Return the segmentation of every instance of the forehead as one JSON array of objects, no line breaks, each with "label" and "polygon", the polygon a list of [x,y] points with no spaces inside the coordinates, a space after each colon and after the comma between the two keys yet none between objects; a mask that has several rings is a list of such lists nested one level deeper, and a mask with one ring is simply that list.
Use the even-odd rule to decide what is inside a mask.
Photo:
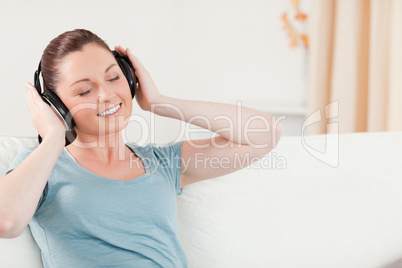
[{"label": "forehead", "polygon": [[88,44],[83,47],[81,51],[77,51],[69,53],[63,60],[60,66],[60,72],[63,78],[63,80],[67,80],[80,78],[84,78],[100,74],[100,72],[104,73],[106,68],[112,64],[117,63],[112,53],[104,48],[96,44]]}]

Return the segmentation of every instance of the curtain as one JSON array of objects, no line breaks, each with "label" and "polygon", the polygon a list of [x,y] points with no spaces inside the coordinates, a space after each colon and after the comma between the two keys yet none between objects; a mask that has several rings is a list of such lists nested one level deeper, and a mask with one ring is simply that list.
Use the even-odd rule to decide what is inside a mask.
[{"label": "curtain", "polygon": [[305,128],[305,134],[342,133],[384,131],[402,131],[402,17],[399,13],[402,9],[402,0],[311,0],[311,6],[309,27],[310,43],[308,63],[308,74],[307,119],[318,112],[321,116],[311,122]]}]

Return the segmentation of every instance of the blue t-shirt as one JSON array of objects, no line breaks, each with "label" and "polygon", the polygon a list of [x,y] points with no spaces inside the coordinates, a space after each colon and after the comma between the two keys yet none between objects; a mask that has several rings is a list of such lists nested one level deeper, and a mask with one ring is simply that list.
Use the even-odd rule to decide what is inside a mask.
[{"label": "blue t-shirt", "polygon": [[[182,194],[183,188],[180,188],[180,164],[182,140],[161,146],[152,143],[141,147],[133,143],[126,144],[144,163],[146,173],[136,178],[126,181],[115,180],[97,175],[78,164],[66,150],[61,153],[54,168],[51,173],[34,215],[29,224],[33,236],[41,251],[42,260],[45,268],[52,267],[80,268],[101,267],[147,268],[188,267],[187,260],[179,240],[177,230],[177,207],[176,196]],[[36,147],[22,149],[11,164],[7,173],[18,166]]]}]

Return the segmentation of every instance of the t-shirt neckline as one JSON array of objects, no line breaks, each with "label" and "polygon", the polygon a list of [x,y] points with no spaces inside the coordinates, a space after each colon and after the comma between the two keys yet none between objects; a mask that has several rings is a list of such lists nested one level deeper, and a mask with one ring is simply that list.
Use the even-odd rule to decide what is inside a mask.
[{"label": "t-shirt neckline", "polygon": [[141,159],[144,165],[145,169],[145,173],[135,178],[125,181],[112,179],[107,177],[96,174],[80,165],[74,158],[67,150],[68,149],[64,148],[63,153],[65,157],[66,158],[75,166],[82,171],[90,175],[84,179],[102,181],[111,184],[116,184],[125,185],[138,183],[143,181],[147,179],[150,175],[150,169],[149,162],[144,160],[146,159],[145,158],[143,154],[134,146],[130,146],[130,144],[125,144],[131,151]]}]

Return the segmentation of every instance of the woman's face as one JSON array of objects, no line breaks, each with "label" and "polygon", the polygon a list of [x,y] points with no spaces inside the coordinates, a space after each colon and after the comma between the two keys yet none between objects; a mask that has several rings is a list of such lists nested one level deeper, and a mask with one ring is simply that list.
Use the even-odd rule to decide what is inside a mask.
[{"label": "woman's face", "polygon": [[57,91],[59,97],[70,111],[76,124],[75,129],[79,137],[90,136],[98,137],[107,134],[116,133],[124,129],[131,115],[132,107],[132,99],[130,89],[127,80],[116,61],[112,53],[96,44],[86,44],[81,51],[72,52],[65,57],[59,67],[61,78]]}]

